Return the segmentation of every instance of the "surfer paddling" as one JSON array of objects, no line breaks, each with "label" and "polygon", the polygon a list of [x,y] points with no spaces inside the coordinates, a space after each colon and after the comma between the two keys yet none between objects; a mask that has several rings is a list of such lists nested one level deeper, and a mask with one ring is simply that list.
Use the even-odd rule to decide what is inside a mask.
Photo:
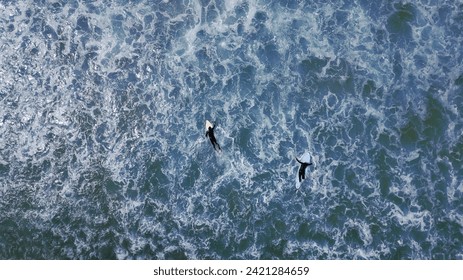
[{"label": "surfer paddling", "polygon": [[221,149],[214,135],[214,131],[215,125],[208,125],[206,134],[206,138],[208,136],[213,146],[216,151],[221,151]]},{"label": "surfer paddling", "polygon": [[309,163],[300,161],[296,156],[296,159],[301,165],[299,169],[298,175],[299,177],[299,182],[300,182],[304,179],[305,179],[306,168],[312,164],[311,162]]}]

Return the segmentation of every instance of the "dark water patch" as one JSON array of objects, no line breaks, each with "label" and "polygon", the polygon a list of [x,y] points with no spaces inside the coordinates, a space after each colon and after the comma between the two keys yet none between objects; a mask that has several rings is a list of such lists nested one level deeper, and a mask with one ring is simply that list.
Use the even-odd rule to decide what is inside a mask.
[{"label": "dark water patch", "polygon": [[439,215],[444,215],[447,211],[449,205],[447,189],[448,185],[447,181],[440,180],[434,184],[433,196],[434,206],[433,208],[434,212],[439,213]]},{"label": "dark water patch", "polygon": [[399,80],[402,76],[403,71],[403,67],[402,64],[403,64],[400,52],[396,51],[393,58],[393,71],[395,80]]},{"label": "dark water patch", "polygon": [[364,134],[365,129],[363,121],[365,112],[363,109],[356,108],[358,109],[354,109],[353,115],[350,118],[350,127],[348,130],[348,136],[355,141],[360,139]]},{"label": "dark water patch", "polygon": [[259,58],[266,66],[270,68],[270,70],[278,70],[274,67],[278,67],[280,63],[280,54],[276,45],[271,43],[270,43],[262,47],[260,47],[257,53],[257,54]]},{"label": "dark water patch", "polygon": [[51,167],[51,162],[47,159],[38,161],[29,160],[25,163],[22,163],[20,167],[14,172],[17,180],[23,180],[28,184],[32,184],[35,182],[39,182],[47,174]]},{"label": "dark water patch", "polygon": [[419,229],[420,228],[414,228],[409,231],[410,239],[416,241],[420,246],[426,258],[430,258],[430,252],[432,247],[432,243],[430,240],[431,237],[428,231]]},{"label": "dark water patch", "polygon": [[391,11],[393,2],[374,2],[366,0],[360,0],[359,3],[360,5],[372,21],[381,21],[385,15],[389,14]]},{"label": "dark water patch", "polygon": [[446,218],[443,218],[436,221],[436,228],[439,238],[438,238],[436,246],[433,247],[432,252],[432,259],[442,259],[444,260],[455,259],[457,255],[461,253],[461,249],[463,248],[463,234],[461,230],[461,225],[454,221],[452,221]]},{"label": "dark water patch", "polygon": [[246,204],[246,199],[243,193],[237,191],[240,189],[240,184],[237,180],[233,180],[233,181],[225,183],[218,191],[218,195],[223,198],[226,203],[226,207],[229,218],[232,219],[240,218],[241,216],[240,214],[246,209],[245,202]]},{"label": "dark water patch", "polygon": [[243,96],[250,93],[254,92],[256,84],[255,85],[256,68],[253,66],[249,65],[241,69],[241,71],[239,75],[239,89],[242,95]]},{"label": "dark water patch", "polygon": [[376,171],[376,177],[379,181],[380,192],[382,196],[387,196],[393,183],[393,178],[395,177],[392,172],[397,164],[396,159],[389,155],[385,149],[381,149],[375,151],[372,155],[375,163]]},{"label": "dark water patch", "polygon": [[362,96],[367,102],[371,106],[376,109],[379,109],[382,104],[385,92],[384,93],[384,88],[378,86],[375,82],[371,80],[367,80],[364,84],[362,91],[361,89],[362,95]]},{"label": "dark water patch", "polygon": [[456,79],[454,83],[455,83],[455,85],[459,86],[463,86],[463,74],[461,75]]},{"label": "dark water patch", "polygon": [[356,248],[363,247],[364,243],[363,238],[360,233],[359,231],[360,230],[355,227],[348,227],[345,232],[343,236],[344,241],[351,247]]},{"label": "dark water patch", "polygon": [[387,30],[386,30],[382,28],[376,28],[372,27],[371,30],[373,37],[374,42],[379,46],[383,46],[389,43]]},{"label": "dark water patch", "polygon": [[[330,62],[330,66],[326,70],[327,79],[323,82],[326,82],[330,91],[338,95],[338,96],[343,95],[346,93],[356,93],[356,85],[355,87],[356,80],[355,75],[351,68],[349,62],[342,60],[335,62]],[[343,79],[339,79],[340,76]]]},{"label": "dark water patch", "polygon": [[[8,224],[8,222],[1,222],[0,225],[2,229],[3,240],[7,241],[7,243],[2,245],[0,242],[0,247],[3,247],[0,254],[2,259],[30,260],[63,259],[69,259],[75,257],[74,255],[70,254],[61,248],[74,247],[74,242],[72,238],[64,239],[56,235],[49,229],[39,229],[33,226],[29,225],[23,219],[20,224]],[[44,240],[49,240],[45,246]]]},{"label": "dark water patch", "polygon": [[103,182],[103,186],[106,191],[106,193],[110,196],[114,198],[119,197],[117,198],[122,199],[121,195],[121,191],[122,187],[121,183],[115,181],[109,177],[106,177]]},{"label": "dark water patch", "polygon": [[424,125],[424,129],[423,133],[426,138],[430,143],[434,145],[438,142],[442,142],[445,137],[445,131],[448,126],[448,122],[446,116],[447,114],[445,109],[439,101],[433,97],[429,97],[427,101],[426,116],[423,122]]},{"label": "dark water patch", "polygon": [[341,11],[339,10],[335,12],[334,16],[336,21],[336,25],[341,27],[345,27],[348,25],[349,19],[349,12],[345,11]]},{"label": "dark water patch", "polygon": [[243,127],[238,131],[237,138],[239,146],[245,148],[246,150],[250,148],[251,143],[250,143],[252,135],[253,135],[252,130],[253,130],[252,127],[247,127],[249,128]]},{"label": "dark water patch", "polygon": [[17,224],[18,219],[3,216],[0,219],[0,227],[2,234],[2,238],[0,241],[0,259],[23,259],[24,255],[20,252],[18,252],[18,248],[15,248],[16,242],[18,241],[20,232],[18,222]]},{"label": "dark water patch", "polygon": [[200,72],[199,75],[199,82],[198,80],[199,87],[199,91],[201,92],[206,91],[212,87],[213,86],[213,82],[210,76],[205,72]]},{"label": "dark water patch", "polygon": [[62,3],[63,2],[56,2],[52,3],[48,3],[47,7],[52,13],[57,14],[61,13],[63,11],[63,7],[66,5],[66,2]]},{"label": "dark water patch", "polygon": [[414,58],[415,65],[417,68],[418,69],[422,69],[426,67],[427,65],[427,57],[423,55],[415,55]]},{"label": "dark water patch", "polygon": [[412,184],[417,187],[417,194],[415,198],[415,201],[418,206],[423,210],[433,211],[434,206],[432,189],[430,188],[429,183],[426,179],[420,177],[416,177],[412,179]]},{"label": "dark water patch", "polygon": [[280,6],[288,9],[295,10],[299,7],[299,3],[300,4],[298,0],[282,0],[280,1],[276,1]]},{"label": "dark water patch", "polygon": [[8,175],[10,171],[10,165],[8,164],[0,163],[0,177],[3,177]]},{"label": "dark water patch", "polygon": [[449,148],[448,157],[453,169],[456,173],[457,176],[461,178],[463,177],[463,161],[461,160],[463,157],[463,136],[462,134],[455,142],[455,144],[450,147]]},{"label": "dark water patch", "polygon": [[206,13],[205,20],[208,23],[213,23],[217,18],[219,14],[214,4],[213,4],[206,6],[205,13]]},{"label": "dark water patch", "polygon": [[221,233],[220,235],[216,237],[209,241],[211,250],[218,253],[221,259],[230,259],[232,256],[234,252],[233,242],[231,238],[230,234]]},{"label": "dark water patch", "polygon": [[146,165],[146,179],[143,187],[139,190],[143,192],[148,193],[154,198],[152,199],[157,199],[164,202],[168,201],[170,196],[169,187],[169,180],[167,176],[163,173],[164,165],[161,160],[155,160],[153,161],[149,161]]},{"label": "dark water patch", "polygon": [[388,18],[386,27],[389,33],[389,37],[391,42],[395,44],[396,46],[401,48],[406,47],[413,42],[412,31],[412,25],[416,17],[416,9],[414,5],[409,3],[405,4],[394,4],[395,12]]},{"label": "dark water patch", "polygon": [[399,246],[392,248],[389,257],[389,259],[394,260],[410,260],[414,259],[413,256],[413,252],[411,248],[407,245],[399,245]]},{"label": "dark water patch", "polygon": [[269,18],[267,14],[263,11],[257,11],[254,16],[252,23],[257,26],[264,24]]},{"label": "dark water patch", "polygon": [[298,240],[303,241],[313,241],[321,246],[333,246],[335,243],[335,241],[329,232],[323,231],[320,227],[318,222],[305,222],[301,223],[295,235]]},{"label": "dark water patch", "polygon": [[304,60],[300,63],[298,67],[298,71],[302,77],[313,75],[315,75],[312,73],[320,73],[324,67],[328,64],[329,59],[327,58],[310,57],[310,58]]},{"label": "dark water patch", "polygon": [[[362,96],[367,99],[375,98],[376,99],[381,99],[381,96],[378,96],[378,87],[377,87],[375,82],[371,80],[369,80],[365,82],[365,83],[362,90]],[[380,93],[382,93],[381,91]]]},{"label": "dark water patch", "polygon": [[285,259],[285,251],[288,241],[283,239],[281,240],[276,240],[267,245],[262,248],[262,253],[260,257],[260,259],[265,260],[272,260]]},{"label": "dark water patch", "polygon": [[187,260],[188,258],[185,251],[183,249],[179,248],[175,248],[174,250],[170,251],[165,254],[165,259],[168,260]]},{"label": "dark water patch", "polygon": [[76,22],[76,30],[88,33],[92,33],[91,32],[90,26],[88,18],[84,16],[79,16]]},{"label": "dark water patch", "polygon": [[346,211],[347,209],[345,204],[341,203],[333,207],[329,208],[329,210],[326,214],[326,220],[327,224],[334,228],[339,228],[343,227],[346,220]]},{"label": "dark water patch", "polygon": [[201,174],[201,167],[197,161],[193,161],[189,167],[184,174],[185,174],[184,178],[183,179],[182,185],[185,189],[189,189],[194,187]]},{"label": "dark water patch", "polygon": [[399,147],[399,143],[400,139],[397,139],[396,135],[395,135],[389,131],[384,131],[379,134],[377,140],[379,144],[383,147],[388,150],[394,151],[395,150]]},{"label": "dark water patch", "polygon": [[461,35],[463,32],[463,4],[459,4],[459,6],[455,9],[453,9],[452,18],[452,20],[448,21],[447,24],[449,23],[449,29],[453,36],[457,37]]},{"label": "dark water patch", "polygon": [[420,139],[421,125],[422,122],[418,116],[410,116],[408,123],[403,127],[400,130],[400,141],[402,145],[402,147],[406,147],[410,150],[412,150],[416,148]]}]

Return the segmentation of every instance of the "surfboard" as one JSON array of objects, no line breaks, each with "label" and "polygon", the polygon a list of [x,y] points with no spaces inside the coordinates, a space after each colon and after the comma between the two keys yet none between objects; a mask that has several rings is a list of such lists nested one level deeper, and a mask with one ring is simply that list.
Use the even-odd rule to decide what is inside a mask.
[{"label": "surfboard", "polygon": [[306,152],[300,157],[299,158],[300,161],[306,163],[311,163],[311,155],[308,151]]},{"label": "surfboard", "polygon": [[207,131],[209,127],[213,127],[213,124],[207,120],[206,121],[205,130]]}]

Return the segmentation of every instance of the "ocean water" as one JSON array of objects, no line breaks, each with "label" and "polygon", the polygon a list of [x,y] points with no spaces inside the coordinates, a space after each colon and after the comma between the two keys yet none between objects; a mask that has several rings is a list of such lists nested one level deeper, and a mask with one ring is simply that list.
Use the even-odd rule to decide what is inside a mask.
[{"label": "ocean water", "polygon": [[[372,1],[362,0],[195,0],[115,1],[65,0],[17,1],[1,0],[0,5],[0,259],[463,259],[463,0]],[[296,189],[298,165],[294,158],[310,150],[314,164],[307,169],[307,179]],[[215,152],[205,135],[204,125],[207,118],[216,124],[216,137],[224,152]]]}]

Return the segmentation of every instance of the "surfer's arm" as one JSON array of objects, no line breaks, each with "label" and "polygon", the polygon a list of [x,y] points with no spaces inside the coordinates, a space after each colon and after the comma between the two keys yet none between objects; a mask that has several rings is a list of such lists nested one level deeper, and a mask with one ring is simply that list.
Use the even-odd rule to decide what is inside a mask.
[{"label": "surfer's arm", "polygon": [[207,137],[209,133],[209,131],[207,131],[205,135]]},{"label": "surfer's arm", "polygon": [[304,164],[296,157],[295,159],[301,164]]}]

